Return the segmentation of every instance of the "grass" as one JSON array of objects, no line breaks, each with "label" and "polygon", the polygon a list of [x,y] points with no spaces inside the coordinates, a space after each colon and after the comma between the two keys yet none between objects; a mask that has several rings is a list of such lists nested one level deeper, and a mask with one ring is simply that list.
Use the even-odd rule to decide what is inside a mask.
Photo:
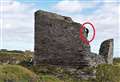
[{"label": "grass", "polygon": [[[37,75],[33,72],[24,67],[17,65],[0,65],[0,82],[4,82],[5,78],[7,80],[13,80],[13,79],[17,82],[28,82],[28,80],[33,79],[35,80],[30,82],[94,82],[91,80],[75,80],[74,78],[66,77],[65,74],[63,74],[63,77],[65,78],[62,79],[54,75],[52,75],[53,71],[56,72],[58,71],[58,73],[61,73],[61,69],[63,73],[67,73],[65,72],[66,71],[61,68],[58,69],[57,67],[55,71],[55,66],[54,69],[50,69],[52,68],[48,66],[44,67],[44,69],[47,69],[48,67],[49,71],[45,71],[43,72],[39,70],[38,70],[39,72],[38,71]],[[100,65],[96,68],[97,78],[93,81],[96,82],[120,82],[120,65],[112,65],[102,64],[104,65]],[[42,65],[40,68],[38,66],[36,70],[38,69],[43,69],[43,67]],[[83,70],[86,71],[86,70],[88,71],[87,69]],[[51,73],[50,75],[50,71],[52,71]],[[88,70],[90,71],[93,69]],[[69,74],[68,72],[67,74]],[[103,76],[104,74],[104,78]]]},{"label": "grass", "polygon": [[37,79],[37,75],[31,71],[26,68],[23,67],[18,65],[0,65],[0,82],[2,82],[4,80],[14,80],[18,82],[22,80],[22,82],[27,82],[24,80],[31,80],[29,79],[33,80],[31,79]]},{"label": "grass", "polygon": [[40,77],[40,81],[45,82],[65,82],[63,81],[58,78],[54,76],[47,75],[43,75]]},{"label": "grass", "polygon": [[[25,64],[26,68],[21,66],[21,64],[19,65],[9,65],[11,64],[4,65],[0,65],[0,82],[6,82],[3,80],[15,80],[15,82],[28,82],[28,80],[34,80],[30,82],[120,82],[120,58],[116,58],[114,59],[114,63],[115,64],[111,65],[106,64],[100,65],[99,66],[95,68],[91,68],[79,69],[82,71],[86,71],[84,72],[90,73],[94,70],[96,70],[96,79],[90,80],[92,79],[86,80],[77,80],[74,76],[74,74],[71,74],[68,69],[65,69],[61,67],[54,66],[48,65],[32,66],[32,65],[28,67],[27,67],[26,63],[24,63],[25,62],[33,56],[29,53],[25,53],[21,52],[23,53],[7,52],[0,52],[0,60],[9,60],[9,58],[15,57],[15,59],[22,61],[24,60],[24,62],[23,63]],[[27,69],[28,68],[30,69]]]},{"label": "grass", "polygon": [[[27,64],[29,61],[30,63],[30,59],[31,60],[33,55],[32,54],[32,53],[23,52],[25,53],[10,52],[4,52],[0,51],[0,64],[19,64],[24,65],[24,63]],[[27,66],[28,65],[26,65],[26,66]]]}]

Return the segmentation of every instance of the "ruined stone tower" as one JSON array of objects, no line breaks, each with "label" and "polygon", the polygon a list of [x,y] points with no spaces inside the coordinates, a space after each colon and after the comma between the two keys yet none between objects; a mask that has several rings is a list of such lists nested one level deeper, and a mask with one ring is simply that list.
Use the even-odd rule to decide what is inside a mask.
[{"label": "ruined stone tower", "polygon": [[[79,37],[79,31],[81,27],[81,24],[74,22],[70,17],[66,17],[64,16],[58,15],[54,13],[47,12],[39,10],[40,11],[35,12],[35,52],[34,63],[37,64],[45,64],[56,65],[63,66],[78,67],[94,66],[98,64],[104,63],[106,62],[104,58],[105,58],[104,56],[100,55],[96,55],[96,54],[91,52],[90,49],[90,45],[87,45],[82,42]],[[84,29],[83,33],[85,37],[87,34]]]}]

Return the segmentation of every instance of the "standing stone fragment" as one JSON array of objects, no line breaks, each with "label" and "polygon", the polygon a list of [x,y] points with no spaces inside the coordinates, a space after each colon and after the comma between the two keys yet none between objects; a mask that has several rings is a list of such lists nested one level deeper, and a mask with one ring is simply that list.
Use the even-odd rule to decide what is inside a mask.
[{"label": "standing stone fragment", "polygon": [[[66,17],[64,16],[58,15],[54,13],[47,12],[39,10],[40,11],[35,12],[35,59],[34,57],[36,65],[37,64],[50,64],[55,65],[72,66],[78,66],[83,62],[82,64],[84,64],[85,61],[85,65],[87,65],[86,62],[88,63],[85,56],[86,56],[83,52],[82,54],[79,52],[84,51],[89,51],[90,53],[90,45],[87,45],[83,43],[79,36],[79,31],[81,27],[81,24],[74,22],[70,17]],[[84,29],[83,33],[85,36],[87,35]]]},{"label": "standing stone fragment", "polygon": [[109,39],[107,40],[106,40],[102,43],[100,47],[99,54],[103,56],[105,60],[106,63],[111,64],[113,63],[113,39]]}]

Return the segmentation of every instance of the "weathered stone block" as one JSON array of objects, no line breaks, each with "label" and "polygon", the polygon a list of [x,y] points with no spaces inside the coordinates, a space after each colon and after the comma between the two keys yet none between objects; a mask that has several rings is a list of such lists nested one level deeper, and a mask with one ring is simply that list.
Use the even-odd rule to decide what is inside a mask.
[{"label": "weathered stone block", "polygon": [[[39,10],[40,11],[35,12],[35,49],[34,64],[46,64],[63,66],[78,67],[95,66],[99,64],[106,63],[112,63],[113,45],[113,40],[108,40],[102,43],[100,50],[100,55],[95,54],[90,51],[90,45],[84,44],[80,38],[79,35],[79,31],[81,27],[81,24],[75,22],[69,17],[62,16],[57,14],[43,11]],[[83,34],[87,39],[87,33],[84,29]]]},{"label": "weathered stone block", "polygon": [[[82,42],[82,40],[80,40],[79,35],[80,35],[79,32],[81,25],[82,24],[76,23],[69,17],[61,16],[54,13],[47,12],[43,11],[38,11],[36,12],[35,13],[35,54],[37,58],[35,58],[36,64],[44,63],[56,65],[76,65],[80,65],[81,62],[84,62],[89,63],[85,61],[87,61],[87,57],[83,57],[86,56],[83,52],[82,54],[79,52],[84,51],[90,51],[90,45],[87,45]],[[83,33],[85,36],[87,35],[85,31],[83,31]]]},{"label": "weathered stone block", "polygon": [[110,40],[105,40],[101,45],[100,47],[99,54],[104,57],[106,63],[111,64],[113,63],[113,39],[108,39]]}]

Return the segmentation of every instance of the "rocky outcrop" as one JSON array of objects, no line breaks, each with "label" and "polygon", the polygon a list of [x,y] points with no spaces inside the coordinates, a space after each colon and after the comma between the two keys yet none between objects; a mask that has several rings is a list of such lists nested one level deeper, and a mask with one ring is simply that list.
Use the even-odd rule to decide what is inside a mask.
[{"label": "rocky outcrop", "polygon": [[105,41],[101,44],[99,52],[99,54],[104,57],[106,63],[111,64],[113,63],[113,39],[109,39]]},{"label": "rocky outcrop", "polygon": [[[58,15],[54,13],[47,12],[39,10],[40,11],[35,12],[35,50],[34,63],[37,64],[46,64],[62,66],[76,67],[80,68],[84,67],[95,66],[102,63],[108,63],[110,55],[111,57],[110,62],[112,59],[112,53],[110,52],[111,48],[109,48],[109,45],[107,51],[104,53],[103,53],[100,48],[100,54],[102,55],[98,55],[96,54],[91,52],[90,49],[90,45],[84,44],[80,38],[79,35],[79,31],[81,27],[81,24],[74,22],[70,17],[66,17],[64,16]],[[87,33],[84,29],[83,34],[87,39]],[[108,52],[110,53],[105,53]]]}]

